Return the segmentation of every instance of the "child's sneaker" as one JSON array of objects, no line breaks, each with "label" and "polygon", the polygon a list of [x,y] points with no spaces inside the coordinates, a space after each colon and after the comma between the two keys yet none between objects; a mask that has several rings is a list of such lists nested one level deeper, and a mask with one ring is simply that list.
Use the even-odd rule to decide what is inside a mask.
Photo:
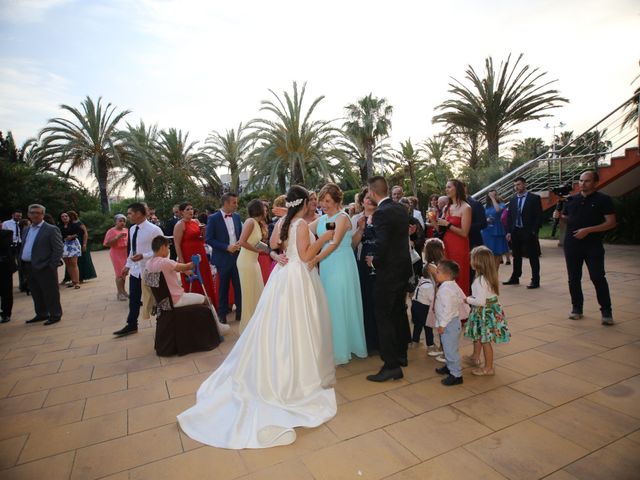
[{"label": "child's sneaker", "polygon": [[446,359],[445,359],[444,355],[440,355],[436,357],[435,360],[442,363],[446,363]]},{"label": "child's sneaker", "polygon": [[431,346],[427,346],[427,355],[433,357],[441,356],[442,352],[436,345],[429,345]]}]

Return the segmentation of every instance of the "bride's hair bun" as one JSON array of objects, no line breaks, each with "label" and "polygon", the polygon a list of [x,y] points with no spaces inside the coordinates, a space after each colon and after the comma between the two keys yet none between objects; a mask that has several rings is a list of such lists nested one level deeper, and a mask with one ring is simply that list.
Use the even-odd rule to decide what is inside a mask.
[{"label": "bride's hair bun", "polygon": [[288,209],[287,214],[283,222],[280,233],[280,237],[281,243],[284,243],[288,238],[289,229],[292,218],[303,208],[304,208],[309,197],[308,191],[303,186],[295,185],[289,188],[286,195],[286,205]]}]

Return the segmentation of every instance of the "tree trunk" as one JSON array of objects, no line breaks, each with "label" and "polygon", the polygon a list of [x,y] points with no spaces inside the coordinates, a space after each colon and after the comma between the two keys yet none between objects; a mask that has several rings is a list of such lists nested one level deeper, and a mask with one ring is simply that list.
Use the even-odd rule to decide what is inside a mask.
[{"label": "tree trunk", "polygon": [[362,187],[363,186],[367,185],[368,179],[369,177],[367,171],[367,166],[365,161],[365,164],[363,164],[359,165],[359,170],[361,182]]},{"label": "tree trunk", "polygon": [[417,184],[417,178],[415,170],[412,167],[410,170],[410,179],[412,191],[412,195],[416,198],[418,193]]},{"label": "tree trunk", "polygon": [[108,169],[107,164],[105,159],[101,157],[98,161],[97,177],[98,183],[101,208],[102,212],[106,214],[109,212],[109,206],[107,186],[108,178]]},{"label": "tree trunk", "polygon": [[365,150],[366,165],[367,179],[373,176],[373,156],[374,140],[365,140],[364,144]]},{"label": "tree trunk", "polygon": [[492,164],[499,159],[499,135],[496,133],[487,133],[486,137],[488,150],[488,163]]},{"label": "tree trunk", "polygon": [[279,172],[278,173],[278,185],[281,193],[286,193],[286,176],[284,171],[283,170]]},{"label": "tree trunk", "polygon": [[304,181],[302,170],[300,163],[300,160],[297,160],[294,164],[291,179],[291,185],[303,185]]},{"label": "tree trunk", "polygon": [[237,169],[231,169],[230,174],[231,172],[231,192],[238,194],[239,190],[239,173]]}]

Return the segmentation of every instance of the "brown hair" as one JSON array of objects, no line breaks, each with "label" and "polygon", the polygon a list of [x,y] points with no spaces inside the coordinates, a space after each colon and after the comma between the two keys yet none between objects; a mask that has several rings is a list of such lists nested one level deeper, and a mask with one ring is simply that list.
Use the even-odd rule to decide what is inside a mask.
[{"label": "brown hair", "polygon": [[308,193],[304,187],[295,184],[294,186],[290,187],[286,196],[286,202],[292,202],[298,200],[303,200],[295,206],[289,207],[280,230],[280,239],[283,244],[288,239],[290,223],[294,216],[301,210],[307,207]]},{"label": "brown hair", "polygon": [[75,211],[71,210],[67,212],[67,216],[68,215],[71,222],[74,222],[78,220],[79,219],[78,215]]},{"label": "brown hair", "polygon": [[328,183],[323,186],[318,195],[318,199],[321,200],[328,194],[332,199],[332,200],[338,204],[341,204],[343,199],[343,193],[339,186],[334,183]]},{"label": "brown hair", "polygon": [[424,255],[426,263],[433,263],[437,264],[445,258],[445,246],[442,240],[438,238],[430,238],[425,242],[424,251]]},{"label": "brown hair", "polygon": [[[465,184],[461,181],[457,179],[451,179],[448,181],[452,183],[456,192],[456,202],[459,204],[466,202],[466,191]],[[450,205],[453,203],[450,197],[448,204]]]},{"label": "brown hair", "polygon": [[369,190],[379,196],[387,196],[389,190],[388,183],[384,177],[380,176],[374,176],[370,178],[369,177],[368,182]]},{"label": "brown hair", "polygon": [[455,281],[456,277],[457,278],[460,272],[460,268],[458,264],[454,261],[449,259],[442,259],[438,264],[438,268],[451,275]]},{"label": "brown hair", "polygon": [[283,208],[286,206],[286,195],[281,195],[277,197],[274,199],[273,204],[274,207]]},{"label": "brown hair", "polygon": [[161,235],[157,235],[159,236],[154,237],[151,243],[152,250],[155,254],[159,251],[162,246],[169,246],[169,240],[163,236]]},{"label": "brown hair", "polygon": [[471,266],[476,272],[478,277],[483,277],[493,292],[497,295],[499,295],[499,284],[498,269],[496,265],[493,252],[485,246],[479,246],[471,249]]}]

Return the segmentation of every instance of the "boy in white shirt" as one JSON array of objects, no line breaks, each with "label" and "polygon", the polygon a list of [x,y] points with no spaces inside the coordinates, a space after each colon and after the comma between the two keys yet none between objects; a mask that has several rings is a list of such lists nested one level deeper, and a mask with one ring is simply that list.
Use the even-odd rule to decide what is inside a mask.
[{"label": "boy in white shirt", "polygon": [[455,281],[459,273],[459,267],[457,263],[451,260],[446,259],[439,262],[436,271],[436,280],[439,284],[434,304],[435,322],[441,341],[446,361],[446,365],[435,370],[439,374],[448,376],[440,382],[447,387],[463,383],[461,359],[459,352],[459,341],[461,329],[461,318],[467,318],[470,309],[465,302],[466,296],[462,290]]}]

